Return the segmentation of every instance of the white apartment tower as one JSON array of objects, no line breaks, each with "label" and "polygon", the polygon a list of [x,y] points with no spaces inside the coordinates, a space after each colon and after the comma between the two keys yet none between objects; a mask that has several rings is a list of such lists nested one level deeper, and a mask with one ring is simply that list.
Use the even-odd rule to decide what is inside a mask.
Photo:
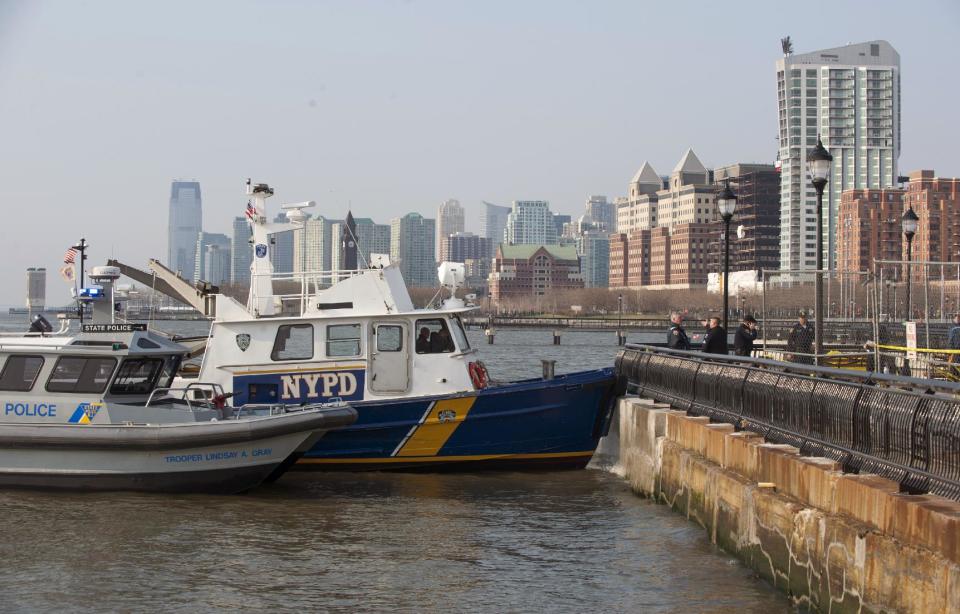
[{"label": "white apartment tower", "polygon": [[558,244],[558,235],[553,213],[551,212],[547,201],[514,201],[512,211],[508,216],[504,232],[503,241],[509,244],[524,244],[545,245]]},{"label": "white apartment tower", "polygon": [[436,235],[435,242],[436,250],[435,259],[439,262],[446,260],[448,256],[444,252],[445,239],[451,235],[457,233],[462,233],[465,229],[465,216],[464,209],[457,200],[451,199],[446,201],[438,208],[436,222]]},{"label": "white apartment tower", "polygon": [[823,218],[825,267],[834,268],[837,243],[838,213],[841,192],[850,189],[894,187],[898,174],[897,162],[900,151],[900,61],[898,53],[888,42],[880,40],[855,44],[798,55],[789,53],[776,62],[779,118],[779,158],[782,164],[780,261],[783,269],[814,269],[816,262],[816,195],[806,171],[806,153],[816,145],[817,134],[822,135],[822,143],[834,157],[831,175],[824,194]]}]

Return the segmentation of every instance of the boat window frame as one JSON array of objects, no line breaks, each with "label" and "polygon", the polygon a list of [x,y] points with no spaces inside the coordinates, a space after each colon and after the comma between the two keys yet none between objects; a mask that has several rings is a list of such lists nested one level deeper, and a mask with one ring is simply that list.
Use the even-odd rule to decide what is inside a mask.
[{"label": "boat window frame", "polygon": [[[364,329],[361,323],[357,322],[340,322],[342,323],[330,324],[325,325],[324,334],[324,353],[326,358],[357,358],[363,356],[363,342],[362,338]],[[347,341],[356,341],[357,352],[352,354],[334,354],[330,352],[330,345],[331,341],[341,343]],[[331,339],[330,334],[330,329],[339,327],[355,327],[357,334],[356,338],[352,337],[339,339]]]},{"label": "boat window frame", "polygon": [[[81,355],[75,356],[59,356],[48,376],[45,385],[45,390],[50,393],[73,394],[102,394],[110,384],[116,371],[118,364],[117,358],[113,356]],[[74,382],[74,388],[71,390],[64,390],[50,389],[50,385],[60,363],[65,360],[77,360],[79,359],[85,360],[112,361],[113,365],[111,370],[109,376],[105,378],[103,385],[98,389],[91,387],[88,389],[76,389],[76,385],[82,380],[78,377]],[[85,364],[79,375],[83,375],[86,365]]]},{"label": "boat window frame", "polygon": [[[404,338],[405,329],[403,324],[399,322],[385,322],[375,324],[376,350],[378,352],[389,352],[394,353],[404,351],[405,342]],[[399,343],[395,348],[383,348],[380,344],[381,337],[380,330],[382,328],[396,328],[399,332],[397,339]]]},{"label": "boat window frame", "polygon": [[[1,370],[0,368],[0,391],[9,392],[28,392],[33,389],[45,364],[45,357],[42,355],[28,354],[10,354],[4,362]],[[6,388],[2,386],[3,377],[6,373],[11,361],[16,358],[36,358],[40,360],[40,364],[28,388]]]},{"label": "boat window frame", "polygon": [[472,349],[460,314],[455,314],[452,318],[454,325],[450,327],[454,330],[453,336],[456,343],[457,347],[460,352],[466,352]]},{"label": "boat window frame", "polygon": [[[414,348],[416,355],[452,354],[458,351],[446,317],[438,315],[436,316],[419,318],[415,320],[414,333],[415,337]],[[442,329],[446,331],[448,335],[450,345],[449,349],[433,350],[432,346],[433,342],[433,334],[437,334],[441,331],[436,331],[431,334],[430,342],[431,346],[427,351],[421,351],[416,346],[416,341],[419,337],[420,329],[428,322],[440,322]]]},{"label": "boat window frame", "polygon": [[[164,369],[166,362],[165,357],[161,356],[138,356],[137,355],[124,357],[111,380],[109,393],[112,395],[144,395],[148,394],[156,388],[157,382]],[[130,363],[152,361],[158,363],[153,372],[149,380],[145,380],[145,390],[116,390],[117,382],[121,378],[124,367]]]},{"label": "boat window frame", "polygon": [[[278,362],[287,361],[295,361],[312,360],[316,352],[315,346],[316,340],[316,335],[315,326],[311,323],[293,323],[291,324],[281,324],[278,326],[270,356],[272,361]],[[285,329],[307,329],[308,327],[310,331],[309,356],[296,356],[278,357],[278,351],[287,351],[286,344],[291,338],[289,334],[284,341],[284,350],[277,349],[280,341],[281,331]]]}]

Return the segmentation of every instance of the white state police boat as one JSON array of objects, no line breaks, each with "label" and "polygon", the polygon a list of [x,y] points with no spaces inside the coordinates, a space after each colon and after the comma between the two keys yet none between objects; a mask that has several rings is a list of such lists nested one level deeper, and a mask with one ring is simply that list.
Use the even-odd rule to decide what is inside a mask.
[{"label": "white state police boat", "polygon": [[[251,284],[246,306],[222,294],[205,295],[197,302],[216,307],[197,379],[214,384],[233,395],[233,402],[293,404],[345,400],[358,411],[357,423],[324,436],[297,462],[300,469],[353,469],[585,467],[608,428],[617,388],[613,368],[490,385],[485,367],[468,341],[460,315],[474,308],[455,296],[465,276],[462,263],[444,263],[440,266],[441,280],[450,296],[434,307],[415,309],[398,267],[381,254],[358,270],[356,236],[343,237],[345,270],[274,275],[268,248],[272,233],[303,227],[305,203],[285,206],[289,223],[269,223],[264,202],[274,191],[268,186],[247,184],[252,251]],[[286,287],[288,294],[274,294],[274,283]]]},{"label": "white state police boat", "polygon": [[68,334],[68,322],[56,334],[40,315],[26,334],[0,336],[0,487],[224,493],[242,492],[277,477],[329,430],[348,425],[356,420],[356,412],[347,405],[300,407],[266,404],[236,408],[225,407],[226,394],[217,384],[193,382],[185,392],[169,389],[187,349],[139,325],[114,322],[112,286],[120,271],[104,266],[90,276],[96,285],[83,290],[84,301],[92,303],[93,320],[83,325],[79,334]]}]

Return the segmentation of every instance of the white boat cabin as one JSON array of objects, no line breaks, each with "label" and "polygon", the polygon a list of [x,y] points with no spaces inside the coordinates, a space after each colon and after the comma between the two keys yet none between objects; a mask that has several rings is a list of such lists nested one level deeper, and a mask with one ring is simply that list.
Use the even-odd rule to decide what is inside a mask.
[{"label": "white boat cabin", "polygon": [[[271,234],[302,227],[307,216],[301,209],[313,206],[313,202],[283,205],[289,223],[267,222],[265,202],[274,192],[268,185],[247,182],[252,255],[250,291],[246,307],[228,296],[216,295],[216,312],[198,376],[201,381],[214,383],[233,393],[232,404],[325,402],[338,397],[344,401],[386,399],[467,392],[485,384],[476,382],[478,370],[486,380],[486,372],[479,361],[470,364],[475,351],[470,348],[459,314],[473,309],[456,297],[456,291],[463,283],[463,264],[443,263],[440,268],[441,282],[450,295],[438,309],[415,309],[399,269],[384,255],[377,255],[360,270],[307,272],[282,275],[274,274],[268,248]],[[298,293],[274,295],[274,283],[300,289]]]}]

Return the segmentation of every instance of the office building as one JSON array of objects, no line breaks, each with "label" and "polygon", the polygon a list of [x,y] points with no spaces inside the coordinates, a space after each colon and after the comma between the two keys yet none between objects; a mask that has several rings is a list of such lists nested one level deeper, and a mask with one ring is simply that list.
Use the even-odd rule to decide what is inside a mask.
[{"label": "office building", "polygon": [[411,286],[432,287],[438,285],[435,257],[435,220],[424,218],[419,213],[411,213],[391,221],[391,261],[398,264],[407,284]]},{"label": "office building", "polygon": [[511,207],[501,206],[490,203],[484,201],[484,214],[481,220],[481,228],[480,235],[491,240],[496,244],[503,241],[504,233],[508,216],[511,211]]},{"label": "office building", "polygon": [[464,263],[468,260],[492,259],[495,242],[488,238],[478,236],[472,233],[459,232],[448,236],[444,238],[444,252],[447,256],[446,260],[453,262],[459,262]]},{"label": "office building", "polygon": [[[731,222],[730,241],[730,272],[747,271],[776,270],[780,268],[780,176],[773,164],[758,164],[738,163],[714,169],[715,190],[721,190],[728,180],[737,197],[737,206]],[[717,221],[714,248],[710,253],[710,271],[720,272],[722,264],[722,221]]]},{"label": "office building", "polygon": [[250,283],[250,267],[252,263],[252,249],[251,241],[252,235],[249,222],[245,217],[236,217],[233,221],[233,234],[231,244],[231,283],[238,285],[245,285]]},{"label": "office building", "polygon": [[[918,227],[913,243],[913,260],[935,262],[960,262],[960,178],[938,178],[933,170],[919,170],[910,173],[904,200],[904,207],[912,207],[919,218]],[[902,259],[906,259],[906,245],[904,240]]]},{"label": "office building", "polygon": [[195,181],[176,180],[172,182],[168,219],[168,251],[166,265],[172,270],[179,273],[184,279],[193,280],[196,272],[196,248],[197,238],[202,229],[202,212],[200,184]]},{"label": "office building", "polygon": [[26,307],[30,313],[36,313],[44,311],[45,307],[46,275],[46,269],[42,267],[31,267],[26,270],[27,293],[26,294]]},{"label": "office building", "polygon": [[897,179],[900,148],[900,58],[887,41],[872,41],[796,55],[789,52],[776,62],[779,121],[779,159],[782,165],[781,204],[780,265],[783,270],[813,269],[816,265],[816,194],[806,170],[806,153],[816,145],[818,133],[834,158],[823,204],[823,231],[824,267],[835,268],[841,194],[847,190],[894,188]]},{"label": "office building", "polygon": [[[205,259],[207,252],[207,248],[211,245],[217,245],[223,247],[229,253],[231,243],[231,239],[227,235],[216,233],[210,233],[201,231],[195,238],[195,254],[194,259],[195,263],[192,278],[195,281],[203,280],[213,283],[209,278],[205,277],[206,266]],[[228,272],[227,278],[229,281],[230,277]]]},{"label": "office building", "polygon": [[[372,259],[370,254],[391,254],[391,226],[387,224],[376,224],[371,218],[354,218],[355,227],[355,234],[357,242],[357,268],[367,268]],[[343,262],[341,249],[333,252],[332,265],[333,270],[348,270]],[[331,226],[332,236],[339,238],[343,237],[344,223],[338,222]]]},{"label": "office building", "polygon": [[[559,235],[554,218],[547,201],[514,201],[512,209],[507,218],[504,234],[503,241],[509,244],[520,245],[545,245],[556,244]],[[569,215],[565,220],[569,223]]]},{"label": "office building", "polygon": [[688,148],[665,183],[648,163],[644,164],[629,183],[627,200],[618,206],[617,215],[618,233],[610,243],[611,257],[618,269],[611,283],[622,284],[625,280],[629,287],[648,287],[658,289],[685,289],[705,287],[708,275],[708,254],[711,235],[715,237],[719,214],[716,209],[716,188],[713,184],[713,173],[705,168],[692,150]]},{"label": "office building", "polygon": [[576,244],[577,252],[580,258],[580,269],[584,287],[589,288],[608,288],[610,272],[610,254],[611,246],[610,235],[599,226],[585,229],[576,237]]},{"label": "office building", "polygon": [[606,196],[600,195],[592,195],[587,200],[585,206],[585,211],[590,220],[601,229],[609,233],[613,233],[617,231],[617,212],[615,204],[607,201]]},{"label": "office building", "polygon": [[644,162],[632,179],[628,187],[628,196],[620,200],[616,211],[617,223],[617,232],[628,233],[632,230],[637,229],[649,230],[657,226],[657,193],[667,187],[665,182],[648,162]]},{"label": "office building", "polygon": [[[837,270],[851,272],[874,271],[874,260],[900,260],[904,242],[902,232],[902,217],[904,210],[904,190],[899,188],[857,189],[843,191],[841,197],[839,214]],[[892,265],[888,270],[895,276],[897,267]]]},{"label": "office building", "polygon": [[556,231],[556,235],[558,239],[564,236],[564,229],[568,227],[572,224],[572,216],[556,214],[553,217],[554,224]]},{"label": "office building", "polygon": [[320,215],[305,221],[303,229],[294,230],[293,247],[294,272],[320,272],[332,270],[332,260],[335,246],[339,247],[339,234],[335,238],[332,232],[333,225],[341,220],[333,220]]},{"label": "office building", "polygon": [[463,233],[465,229],[465,216],[464,209],[457,200],[450,199],[446,201],[438,208],[436,222],[436,248],[437,252],[436,257],[437,262],[441,262],[449,259],[444,251],[444,239],[447,237],[456,233]]},{"label": "office building", "polygon": [[579,259],[574,246],[515,244],[501,243],[497,248],[492,270],[488,279],[491,301],[498,302],[506,299],[542,296],[557,291],[584,288],[579,268]]},{"label": "office building", "polygon": [[231,278],[231,251],[229,241],[227,244],[217,243],[211,243],[206,246],[204,257],[204,270],[202,279],[210,283],[218,286],[230,282]]},{"label": "office building", "polygon": [[[270,251],[271,262],[276,273],[292,273],[294,265],[294,229],[271,234]],[[285,213],[281,212],[276,215],[273,221],[276,223],[288,223],[289,221]]]}]

